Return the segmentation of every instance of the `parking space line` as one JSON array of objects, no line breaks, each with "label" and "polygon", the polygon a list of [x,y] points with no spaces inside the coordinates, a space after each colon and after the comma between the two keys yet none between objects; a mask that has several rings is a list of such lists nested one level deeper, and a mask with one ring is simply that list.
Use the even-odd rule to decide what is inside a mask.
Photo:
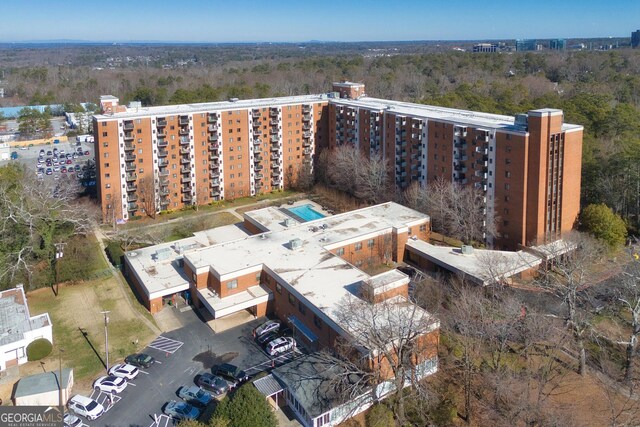
[{"label": "parking space line", "polygon": [[[144,374],[149,375],[149,373],[145,371],[141,370],[139,370],[139,372]],[[156,361],[156,363],[160,363],[158,362]]]},{"label": "parking space line", "polygon": [[160,414],[160,415],[153,414],[154,422],[148,427],[165,427],[169,426],[171,419],[170,417],[164,414]]}]

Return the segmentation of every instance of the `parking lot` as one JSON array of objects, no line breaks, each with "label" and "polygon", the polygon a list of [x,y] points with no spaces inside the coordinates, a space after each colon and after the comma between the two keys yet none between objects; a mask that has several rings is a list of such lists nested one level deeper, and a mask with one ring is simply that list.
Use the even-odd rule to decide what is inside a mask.
[{"label": "parking lot", "polygon": [[[252,330],[266,319],[262,318],[216,334],[191,310],[179,314],[187,320],[186,326],[161,335],[142,351],[156,358],[157,362],[148,368],[142,368],[139,375],[129,383],[127,387],[104,415],[95,421],[84,421],[91,426],[146,426],[161,427],[175,425],[174,421],[162,414],[162,407],[171,400],[181,401],[176,394],[181,385],[194,385],[196,377],[205,372],[211,372],[211,367],[223,363],[231,363],[243,369],[251,376],[270,369],[274,366],[279,366],[300,355],[304,350],[299,347],[294,351],[271,359],[253,339]],[[94,396],[108,405],[105,394],[94,391]]]},{"label": "parking lot", "polygon": [[[93,143],[82,142],[78,145],[73,137],[67,142],[63,142],[56,144],[41,145],[22,148],[23,149],[16,148],[11,150],[17,152],[18,158],[14,160],[8,160],[0,161],[0,166],[13,162],[18,162],[23,164],[27,170],[31,170],[35,173],[41,172],[40,178],[44,180],[57,180],[67,178],[90,178],[87,172],[87,164],[90,160],[95,161],[94,147]],[[54,149],[58,149],[58,155],[54,157]],[[40,155],[41,150],[45,150],[43,156]],[[82,155],[78,154],[78,149],[82,151]],[[77,152],[75,159],[72,155]],[[38,158],[42,159],[39,165]],[[71,157],[67,160],[67,154]],[[47,173],[47,169],[50,169],[50,173]],[[63,151],[64,155],[59,154]],[[65,172],[62,171],[64,167]]]}]

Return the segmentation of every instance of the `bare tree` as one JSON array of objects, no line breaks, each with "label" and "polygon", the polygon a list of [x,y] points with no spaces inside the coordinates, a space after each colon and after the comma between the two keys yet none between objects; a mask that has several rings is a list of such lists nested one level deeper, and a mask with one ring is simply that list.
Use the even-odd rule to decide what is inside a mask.
[{"label": "bare tree", "polygon": [[439,179],[423,187],[416,182],[402,194],[406,205],[430,215],[433,230],[468,243],[477,242],[483,242],[489,237],[496,235],[496,225],[497,218],[486,215],[485,195],[482,191],[471,186],[463,186],[455,183]]},{"label": "bare tree", "polygon": [[634,378],[634,366],[637,355],[638,338],[640,335],[640,259],[638,259],[638,253],[631,249],[628,263],[626,269],[622,274],[617,297],[623,308],[630,316],[630,328],[627,341],[618,341],[618,343],[626,346],[624,377],[625,381],[629,385]]},{"label": "bare tree", "polygon": [[139,202],[146,215],[151,218],[156,218],[156,199],[154,179],[153,176],[148,175],[143,177],[138,181],[138,185],[137,194],[139,198]]},{"label": "bare tree", "polygon": [[405,397],[402,392],[407,382],[414,384],[423,377],[425,366],[437,356],[437,336],[429,333],[438,329],[439,321],[432,315],[418,306],[401,297],[397,297],[374,303],[359,298],[353,295],[348,295],[337,306],[334,311],[338,323],[346,329],[347,335],[338,346],[343,356],[351,356],[348,363],[351,369],[356,368],[375,385],[390,381],[390,391],[393,395],[392,404],[395,414],[401,425],[405,418]]},{"label": "bare tree", "polygon": [[579,363],[578,374],[586,375],[586,355],[585,342],[591,328],[589,312],[580,308],[580,304],[585,298],[584,291],[588,286],[592,267],[600,261],[604,253],[604,249],[599,242],[585,234],[574,232],[556,242],[547,246],[549,260],[544,268],[540,268],[540,274],[537,280],[539,285],[562,300],[565,307],[564,319],[567,327],[572,333],[573,340],[577,347]]},{"label": "bare tree", "polygon": [[56,243],[62,243],[71,235],[88,233],[95,225],[98,213],[94,206],[76,202],[79,189],[77,182],[65,181],[50,185],[37,180],[33,174],[23,172],[19,184],[5,181],[0,183],[0,239],[3,243],[0,278],[11,282],[19,275],[25,275],[30,284],[36,264],[43,262],[47,265],[47,282],[52,285],[56,280],[54,267],[56,256]]}]

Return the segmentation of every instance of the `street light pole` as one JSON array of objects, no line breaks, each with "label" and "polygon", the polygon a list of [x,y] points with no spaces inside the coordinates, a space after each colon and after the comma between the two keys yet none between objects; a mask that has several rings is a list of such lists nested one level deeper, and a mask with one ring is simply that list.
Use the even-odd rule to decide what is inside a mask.
[{"label": "street light pole", "polygon": [[62,414],[64,414],[64,410],[62,380],[62,373],[61,354],[65,351],[61,348],[59,348],[59,371],[58,375],[59,395],[59,404],[61,408]]},{"label": "street light pole", "polygon": [[109,319],[108,315],[111,311],[103,311],[100,313],[104,315],[105,336],[105,340],[106,362],[106,368],[107,374],[108,376],[109,364],[109,359],[108,338],[108,325]]}]

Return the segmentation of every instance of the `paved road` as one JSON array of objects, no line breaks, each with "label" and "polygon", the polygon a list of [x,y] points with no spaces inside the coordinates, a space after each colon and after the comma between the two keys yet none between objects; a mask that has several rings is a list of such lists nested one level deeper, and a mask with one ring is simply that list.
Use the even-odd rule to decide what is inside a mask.
[{"label": "paved road", "polygon": [[[160,362],[141,372],[121,394],[122,399],[118,402],[104,415],[96,421],[89,422],[90,426],[116,426],[120,427],[131,426],[149,427],[159,425],[154,422],[154,416],[161,415],[164,404],[171,400],[180,400],[176,394],[179,387],[183,385],[193,385],[196,376],[204,372],[209,372],[213,365],[226,362],[230,362],[244,369],[251,368],[248,373],[253,376],[260,371],[271,369],[272,361],[257,345],[252,339],[251,330],[265,319],[259,319],[226,331],[216,334],[198,318],[194,311],[190,310],[180,314],[188,323],[182,328],[164,334],[152,344],[155,348],[148,347],[143,351],[155,357]],[[163,426],[173,424],[164,417],[159,424]],[[280,358],[273,363],[279,365],[285,362],[285,358]]]}]

